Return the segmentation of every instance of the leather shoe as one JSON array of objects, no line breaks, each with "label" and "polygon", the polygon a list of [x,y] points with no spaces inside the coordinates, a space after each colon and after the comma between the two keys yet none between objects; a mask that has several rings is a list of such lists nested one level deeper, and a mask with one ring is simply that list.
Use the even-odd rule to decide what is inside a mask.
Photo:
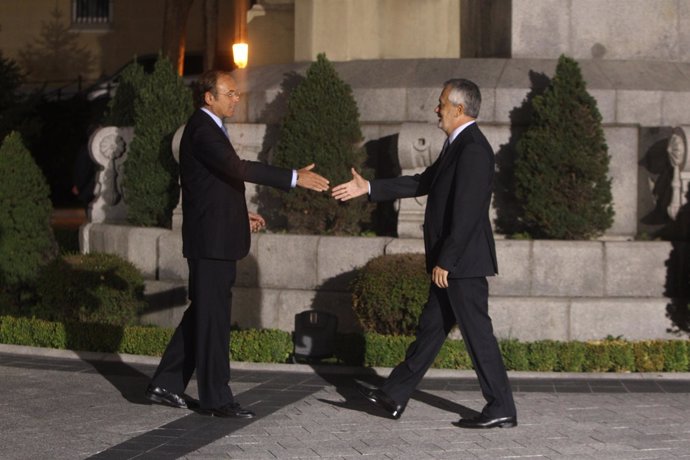
[{"label": "leather shoe", "polygon": [[151,401],[167,405],[178,408],[187,408],[187,405],[185,401],[182,397],[163,388],[154,386],[150,383],[145,392],[145,397]]},{"label": "leather shoe", "polygon": [[515,427],[518,425],[516,416],[490,418],[484,415],[479,415],[478,417],[467,419],[460,419],[456,425],[462,428],[477,429],[481,429],[498,427],[503,428],[510,428]]},{"label": "leather shoe", "polygon": [[201,414],[227,418],[246,418],[244,419],[253,418],[256,414],[250,410],[244,409],[237,403],[229,403],[219,408],[205,409],[200,409],[199,411]]},{"label": "leather shoe", "polygon": [[358,391],[368,400],[375,405],[388,413],[392,418],[396,419],[400,418],[405,408],[405,406],[398,404],[394,401],[380,389],[375,389],[369,388],[359,385]]}]

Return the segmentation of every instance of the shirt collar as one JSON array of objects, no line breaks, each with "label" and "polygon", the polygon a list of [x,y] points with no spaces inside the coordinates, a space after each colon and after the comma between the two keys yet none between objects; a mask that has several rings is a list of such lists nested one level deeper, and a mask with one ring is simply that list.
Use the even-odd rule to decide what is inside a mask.
[{"label": "shirt collar", "polygon": [[223,125],[221,118],[216,115],[205,107],[203,107],[200,109],[210,116],[213,121],[218,125],[218,127],[224,130]]},{"label": "shirt collar", "polygon": [[465,123],[456,128],[451,134],[448,138],[448,144],[450,145],[465,128],[466,128],[477,121],[473,120],[470,121]]}]

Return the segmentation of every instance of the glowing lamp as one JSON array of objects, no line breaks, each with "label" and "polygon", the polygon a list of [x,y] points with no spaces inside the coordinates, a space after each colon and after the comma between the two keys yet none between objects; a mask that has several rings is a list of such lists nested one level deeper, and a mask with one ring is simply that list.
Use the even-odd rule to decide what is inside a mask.
[{"label": "glowing lamp", "polygon": [[244,43],[237,43],[232,45],[233,58],[235,65],[239,68],[244,68],[247,66],[248,58],[248,44]]}]

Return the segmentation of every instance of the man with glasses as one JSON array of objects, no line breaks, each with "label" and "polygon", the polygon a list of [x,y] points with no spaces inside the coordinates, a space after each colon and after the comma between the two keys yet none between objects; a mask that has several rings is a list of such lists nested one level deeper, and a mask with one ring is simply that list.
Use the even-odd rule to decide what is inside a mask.
[{"label": "man with glasses", "polygon": [[184,255],[189,266],[189,298],[191,302],[164,353],[145,395],[149,400],[180,408],[188,408],[183,394],[195,369],[198,385],[199,413],[222,417],[252,418],[255,414],[237,404],[230,388],[229,345],[231,321],[231,290],[236,277],[236,262],[248,254],[251,240],[250,232],[264,228],[265,222],[260,215],[248,212],[244,194],[246,182],[270,186],[288,191],[296,186],[320,192],[328,190],[328,180],[312,171],[314,163],[298,170],[291,170],[241,159],[234,150],[223,122],[232,115],[240,96],[236,83],[229,72],[209,71],[201,76],[196,89],[195,102],[198,107],[188,120],[180,143],[180,168],[183,214],[182,234]]}]

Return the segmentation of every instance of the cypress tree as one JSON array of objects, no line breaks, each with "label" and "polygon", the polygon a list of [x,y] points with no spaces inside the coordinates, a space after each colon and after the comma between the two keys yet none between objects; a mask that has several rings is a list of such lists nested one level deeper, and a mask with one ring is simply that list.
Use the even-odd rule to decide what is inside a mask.
[{"label": "cypress tree", "polygon": [[609,158],[601,122],[601,117],[594,98],[588,93],[577,62],[563,54],[559,59],[555,75],[545,92],[533,100],[533,121],[518,142],[515,169],[516,195],[523,207],[522,221],[529,234],[535,238],[558,239],[586,239],[600,235],[611,226],[614,214],[612,206],[611,182],[608,176]]},{"label": "cypress tree", "polygon": [[[322,52],[307,70],[306,77],[290,95],[287,104],[287,112],[282,124],[273,162],[277,166],[290,167],[302,167],[316,162],[316,171],[336,185],[351,179],[350,167],[361,169],[365,159],[365,152],[361,146],[362,136],[359,124],[359,113],[350,86],[341,80],[333,66]],[[301,189],[277,195],[282,204],[282,212],[287,221],[288,230],[298,233],[333,234],[360,234],[362,223],[367,221],[373,208],[365,199],[342,203],[332,199],[328,193],[319,194]]]},{"label": "cypress tree", "polygon": [[173,156],[171,142],[175,131],[187,120],[193,109],[191,91],[177,75],[168,59],[161,57],[156,62],[153,73],[145,78],[142,86],[134,102],[134,136],[124,168],[124,187],[125,200],[128,206],[128,221],[134,225],[170,227],[172,212],[179,199],[178,166]]},{"label": "cypress tree", "polygon": [[134,104],[137,99],[139,92],[144,86],[147,78],[142,65],[135,61],[125,67],[120,75],[119,81],[115,95],[108,103],[108,112],[105,118],[105,125],[122,126],[133,126],[135,121]]},{"label": "cypress tree", "polygon": [[41,171],[24,145],[21,136],[16,132],[12,132],[5,137],[0,149],[0,233],[0,290],[17,293],[33,283],[39,272],[40,268],[54,258],[57,253],[57,247],[50,223],[50,217],[52,210],[49,187]]}]

